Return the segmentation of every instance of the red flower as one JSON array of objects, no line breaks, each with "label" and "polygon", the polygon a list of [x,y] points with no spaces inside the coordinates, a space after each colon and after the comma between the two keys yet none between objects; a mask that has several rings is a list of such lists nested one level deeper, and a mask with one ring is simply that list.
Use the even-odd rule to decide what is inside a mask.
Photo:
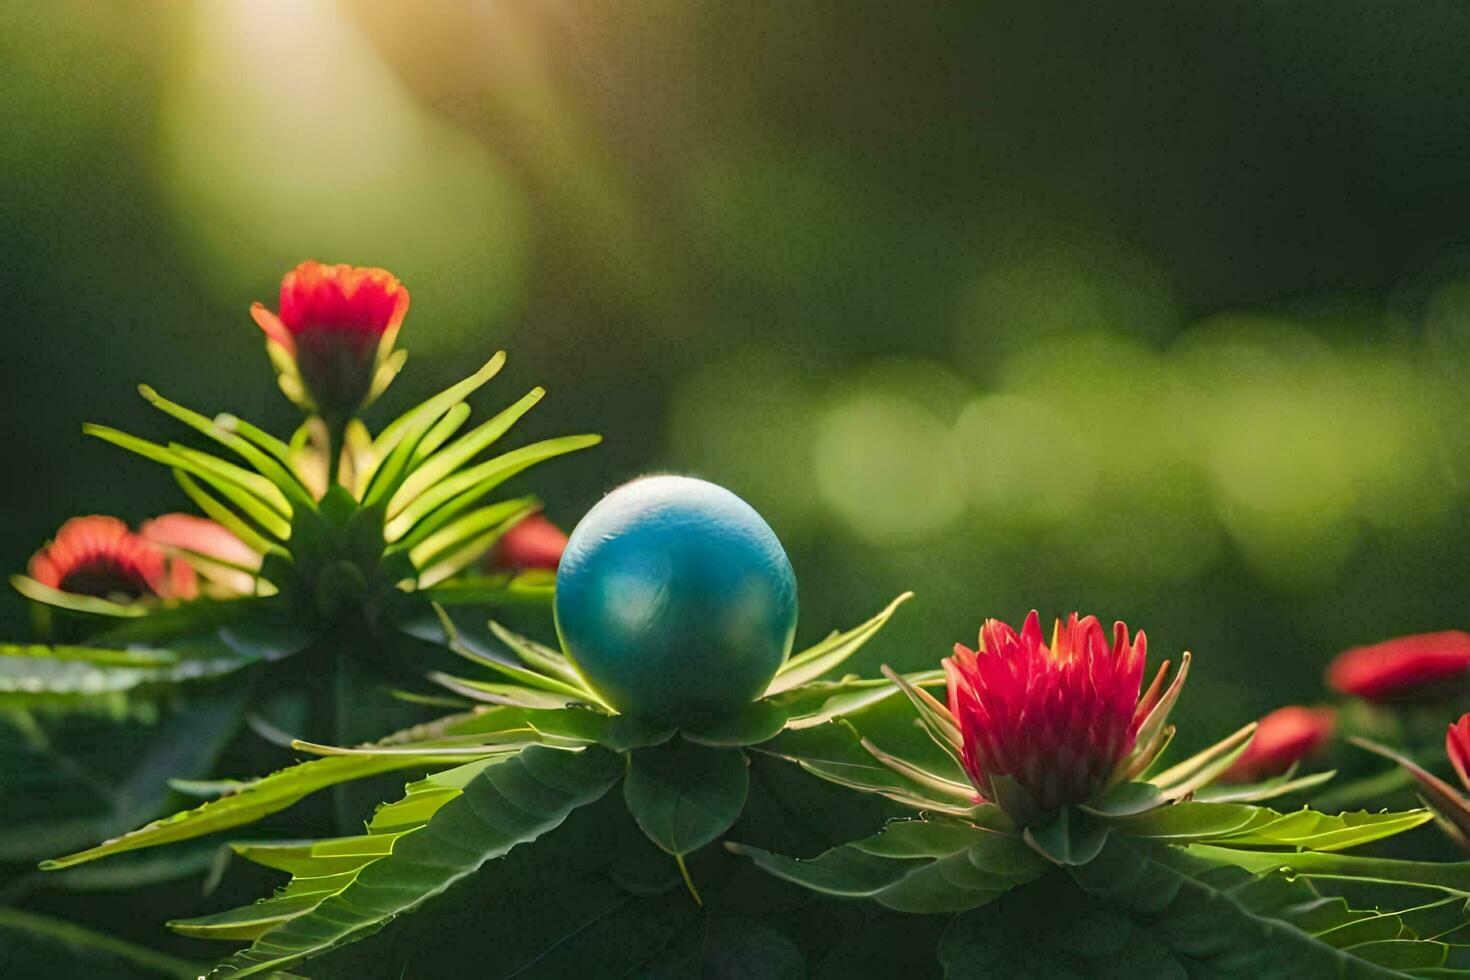
[{"label": "red flower", "polygon": [[257,591],[257,573],[263,557],[222,525],[206,518],[183,513],[171,513],[144,522],[139,529],[139,535],[165,552],[194,567],[198,573],[215,585],[217,593],[249,594]]},{"label": "red flower", "polygon": [[1470,672],[1470,634],[1458,630],[1407,636],[1345,651],[1332,661],[1325,672],[1328,685],[1338,692],[1376,701],[1393,700],[1436,693],[1448,683]]},{"label": "red flower", "polygon": [[556,525],[539,513],[521,520],[500,538],[485,559],[489,568],[501,571],[519,571],[531,569],[556,570],[569,537]]},{"label": "red flower", "polygon": [[268,349],[277,368],[284,392],[304,408],[331,417],[349,416],[372,400],[391,380],[403,358],[393,353],[393,344],[409,305],[409,294],[396,277],[382,269],[323,264],[308,260],[286,274],[281,283],[278,316],[259,303],[252,304],[251,315],[268,337]]},{"label": "red flower", "polygon": [[1032,611],[1019,635],[1007,624],[988,619],[980,631],[978,652],[957,644],[953,656],[945,660],[949,707],[962,736],[962,764],[982,799],[996,802],[1023,822],[1041,818],[1058,807],[1094,800],[1106,789],[1141,772],[1162,747],[1165,734],[1160,718],[1148,726],[1147,744],[1137,744],[1141,726],[1157,704],[1168,663],[1164,664],[1146,694],[1139,698],[1146,656],[1146,637],[1141,631],[1131,645],[1125,624],[1116,622],[1111,645],[1096,617],[1071,615],[1065,625],[1058,620],[1049,646],[1043,639],[1038,614]]},{"label": "red flower", "polygon": [[1446,735],[1446,753],[1462,784],[1470,791],[1470,712],[1466,712],[1459,720],[1448,727]]},{"label": "red flower", "polygon": [[194,597],[198,591],[194,569],[187,562],[171,560],[157,545],[130,531],[124,522],[112,517],[93,515],[69,519],[58,531],[55,538],[33,556],[29,564],[29,576],[46,586],[65,592],[125,602],[150,597],[169,599]]},{"label": "red flower", "polygon": [[1248,747],[1222,776],[1223,780],[1238,782],[1257,782],[1286,772],[1293,765],[1321,750],[1330,739],[1335,727],[1335,714],[1331,709],[1296,706],[1288,706],[1275,710],[1262,718]]}]

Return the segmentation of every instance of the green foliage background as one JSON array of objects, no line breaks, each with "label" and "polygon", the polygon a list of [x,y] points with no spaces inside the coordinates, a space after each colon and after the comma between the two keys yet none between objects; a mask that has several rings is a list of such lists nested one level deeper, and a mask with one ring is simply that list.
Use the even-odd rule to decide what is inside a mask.
[{"label": "green foliage background", "polygon": [[[137,519],[187,503],[157,469],[80,435],[85,418],[156,436],[168,425],[132,394],[143,379],[185,403],[287,427],[295,416],[274,388],[247,306],[302,257],[391,267],[414,293],[401,343],[412,353],[381,417],[443,387],[503,345],[512,358],[485,407],[539,382],[551,391],[523,438],[598,428],[608,440],[533,484],[567,526],[610,487],[648,470],[688,471],[729,485],[768,516],[790,551],[802,586],[801,646],[909,588],[918,596],[852,666],[928,667],[987,617],[1087,610],[1145,627],[1157,656],[1196,651],[1181,741],[1196,746],[1283,702],[1319,697],[1321,665],[1345,645],[1465,623],[1470,350],[1470,80],[1464,72],[1470,11],[1459,3],[1145,4],[1084,11],[1063,3],[538,3],[225,5],[67,2],[0,10],[0,331],[0,422],[9,464],[0,566],[15,570],[68,515],[97,511]],[[22,601],[0,600],[5,636],[27,631]],[[158,909],[122,909],[115,929],[141,931]]]}]

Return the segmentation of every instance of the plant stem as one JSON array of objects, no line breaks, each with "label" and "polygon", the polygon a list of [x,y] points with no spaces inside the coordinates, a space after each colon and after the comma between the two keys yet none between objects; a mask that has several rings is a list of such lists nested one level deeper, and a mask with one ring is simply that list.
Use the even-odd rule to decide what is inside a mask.
[{"label": "plant stem", "polygon": [[[333,744],[346,747],[352,741],[348,728],[348,713],[350,709],[352,679],[350,675],[351,663],[347,645],[339,640],[334,646],[332,656],[332,677],[330,699],[331,731]],[[356,832],[352,828],[354,818],[347,784],[339,783],[333,787],[333,816],[339,835],[349,836]]]},{"label": "plant stem", "polygon": [[702,899],[693,882],[684,859],[683,855],[674,855],[676,863],[686,886],[691,895],[698,906],[703,907]]},{"label": "plant stem", "polygon": [[339,418],[323,419],[327,427],[328,436],[327,440],[328,468],[327,488],[329,489],[338,483],[340,477],[341,461],[345,446],[345,432],[349,419],[345,416]]}]

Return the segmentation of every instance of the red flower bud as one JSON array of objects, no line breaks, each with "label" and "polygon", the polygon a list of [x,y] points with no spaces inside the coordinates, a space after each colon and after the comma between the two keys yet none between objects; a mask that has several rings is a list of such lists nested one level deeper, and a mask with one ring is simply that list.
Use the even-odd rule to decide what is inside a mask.
[{"label": "red flower bud", "polygon": [[198,590],[194,569],[187,562],[172,560],[154,543],[131,531],[123,521],[109,516],[93,515],[69,519],[52,540],[31,558],[28,571],[31,577],[45,586],[70,593],[126,602],[149,597],[168,598],[194,598]]},{"label": "red flower bud", "polygon": [[1257,782],[1286,772],[1293,765],[1321,750],[1330,739],[1335,727],[1335,713],[1329,708],[1315,708],[1299,706],[1286,706],[1264,716],[1246,750],[1222,777],[1225,781],[1242,782]]},{"label": "red flower bud", "polygon": [[[1146,694],[1139,698],[1146,657],[1146,638],[1141,631],[1131,644],[1125,623],[1115,623],[1111,645],[1096,617],[1071,615],[1065,625],[1058,620],[1049,646],[1043,639],[1038,614],[1032,611],[1019,634],[1008,625],[995,620],[985,621],[976,652],[957,644],[954,655],[943,662],[948,682],[949,710],[961,731],[963,766],[982,798],[1000,803],[1021,820],[1065,805],[1092,801],[1112,785],[1137,773],[1163,745],[1150,733],[1148,745],[1136,745],[1141,726],[1159,701],[1166,662]],[[1008,803],[1020,790],[1019,806]]]},{"label": "red flower bud", "polygon": [[1374,701],[1388,701],[1432,694],[1470,673],[1470,634],[1459,631],[1445,631],[1407,636],[1345,651],[1333,660],[1326,670],[1326,683],[1336,691]]},{"label": "red flower bud", "polygon": [[534,569],[556,570],[568,540],[566,533],[542,515],[538,513],[521,520],[500,538],[486,557],[486,566],[492,570],[513,572]]},{"label": "red flower bud", "polygon": [[277,368],[283,391],[303,408],[333,418],[352,414],[372,400],[391,380],[403,358],[393,356],[393,344],[409,305],[409,294],[396,277],[382,269],[323,264],[307,260],[285,275],[280,286],[279,315],[256,303],[251,306],[251,315],[268,337],[268,349]]}]

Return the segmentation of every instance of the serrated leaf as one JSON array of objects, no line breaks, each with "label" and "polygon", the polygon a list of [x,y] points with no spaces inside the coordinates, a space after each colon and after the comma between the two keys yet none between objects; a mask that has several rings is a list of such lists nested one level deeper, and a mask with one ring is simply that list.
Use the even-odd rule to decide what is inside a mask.
[{"label": "serrated leaf", "polygon": [[747,845],[728,844],[727,849],[751,858],[762,870],[822,894],[853,898],[868,898],[900,911],[926,913],[951,912],[985,905],[1009,890],[1044,875],[1052,866],[1018,838],[957,822],[895,821],[874,837],[837,847],[809,860],[797,860]]},{"label": "serrated leaf", "polygon": [[676,739],[666,744],[636,749],[630,754],[623,798],[638,825],[657,846],[676,857],[686,855],[718,839],[738,818],[748,795],[749,781],[746,756],[739,749],[710,747]]},{"label": "serrated leaf", "polygon": [[602,797],[622,773],[619,757],[596,748],[578,754],[534,747],[504,762],[488,767],[466,786],[461,795],[443,805],[422,828],[396,841],[393,853],[365,867],[341,893],[329,897],[313,910],[265,931],[250,948],[231,957],[213,971],[212,977],[239,977],[269,973],[381,928],[393,917],[414,908],[493,859],[558,827],[572,810]]},{"label": "serrated leaf", "polygon": [[[1071,877],[1094,900],[1124,911],[1181,962],[1191,963],[1191,969],[1219,975],[1284,976],[1389,976],[1393,973],[1353,948],[1341,949],[1322,935],[1360,917],[1340,903],[1323,904],[1320,896],[1303,881],[1293,882],[1277,874],[1257,877],[1194,858],[1199,849],[1135,842],[1114,834],[1100,855],[1089,864],[1068,869]],[[1442,944],[1425,944],[1435,948],[1442,963],[1445,950]]]},{"label": "serrated leaf", "polygon": [[141,828],[80,852],[42,862],[41,867],[46,870],[56,870],[119,853],[188,839],[243,825],[290,806],[310,793],[338,783],[420,764],[415,759],[370,757],[335,757],[311,760],[291,766],[246,784],[237,792],[148,824]]},{"label": "serrated leaf", "polygon": [[1186,842],[1225,837],[1274,820],[1278,815],[1268,809],[1241,804],[1190,802],[1155,807],[1142,813],[1108,821],[1120,832],[1134,837],[1181,842]]},{"label": "serrated leaf", "polygon": [[1446,862],[1414,861],[1344,854],[1330,851],[1280,851],[1258,850],[1214,844],[1191,844],[1184,849],[1189,854],[1211,862],[1231,865],[1253,872],[1284,871],[1294,876],[1351,879],[1378,882],[1388,885],[1437,890],[1454,895],[1470,897],[1470,861]]},{"label": "serrated leaf", "polygon": [[170,929],[199,939],[253,939],[272,928],[313,910],[324,900],[343,891],[364,867],[390,854],[398,839],[427,822],[439,809],[452,800],[495,759],[483,759],[430,775],[407,786],[402,799],[378,808],[365,834],[317,841],[231,844],[235,854],[256,864],[288,872],[293,878],[268,899],[208,916],[169,922]]},{"label": "serrated leaf", "polygon": [[1398,834],[1422,825],[1433,818],[1428,811],[1370,813],[1365,811],[1332,816],[1304,809],[1286,814],[1273,814],[1274,819],[1236,834],[1225,836],[1218,841],[1225,846],[1255,847],[1281,846],[1320,851],[1341,850]]}]

